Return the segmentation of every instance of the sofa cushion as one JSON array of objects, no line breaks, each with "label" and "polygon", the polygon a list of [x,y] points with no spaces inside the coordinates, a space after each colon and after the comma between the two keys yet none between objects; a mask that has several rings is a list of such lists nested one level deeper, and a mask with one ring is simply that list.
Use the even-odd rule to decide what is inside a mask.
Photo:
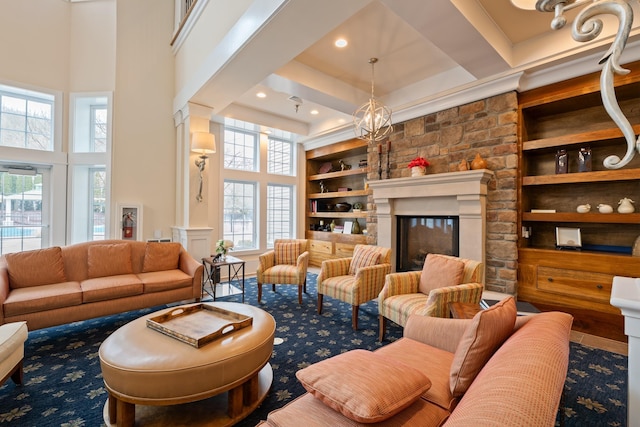
[{"label": "sofa cushion", "polygon": [[419,287],[419,291],[424,294],[428,295],[432,289],[458,285],[461,284],[464,276],[464,262],[432,253],[428,254],[424,263],[422,273],[420,277]]},{"label": "sofa cushion", "polygon": [[88,247],[88,278],[93,278],[129,274],[133,273],[131,258],[131,249],[128,243],[122,243],[120,244],[114,244],[92,245]]},{"label": "sofa cushion", "polygon": [[428,377],[431,383],[431,387],[422,394],[421,398],[450,412],[455,408],[458,400],[451,395],[450,386],[450,376],[449,374],[454,354],[442,349],[408,338],[401,338],[390,345],[386,345],[376,350],[375,353],[386,357],[393,360],[400,361],[404,364],[418,370]]},{"label": "sofa cushion", "polygon": [[[291,426],[316,427],[356,427],[366,425],[349,419],[340,413],[328,407],[309,393],[305,393],[281,408],[268,413],[268,424],[257,426],[268,427]],[[391,418],[375,424],[376,427],[412,427],[441,426],[449,415],[449,412],[422,399],[417,399],[414,403]]]},{"label": "sofa cushion", "polygon": [[377,265],[380,261],[381,255],[379,251],[374,248],[367,247],[366,245],[358,245],[354,251],[352,259],[349,268],[349,275],[355,275],[358,269],[370,266]]},{"label": "sofa cushion", "polygon": [[515,300],[512,296],[487,309],[481,311],[475,315],[472,322],[465,331],[456,350],[450,372],[450,382],[451,392],[454,397],[458,397],[464,394],[482,368],[495,352],[510,335],[513,330],[517,313]]},{"label": "sofa cushion", "polygon": [[95,302],[114,299],[136,295],[143,293],[143,285],[140,279],[134,274],[110,276],[89,279],[81,282],[81,288],[83,292],[83,303]]},{"label": "sofa cushion", "polygon": [[5,256],[11,289],[23,288],[26,287],[67,282],[64,270],[64,266],[60,247],[52,247],[50,248],[6,254]]},{"label": "sofa cushion", "polygon": [[182,247],[180,243],[161,243],[152,242],[147,243],[144,258],[142,272],[151,272],[177,269],[179,263],[180,251]]},{"label": "sofa cushion", "polygon": [[3,309],[5,318],[50,310],[82,304],[82,294],[79,282],[65,282],[61,283],[14,289],[8,296],[3,305]]},{"label": "sofa cushion", "polygon": [[352,420],[365,423],[384,421],[412,404],[431,386],[430,380],[420,372],[395,360],[364,350],[352,350],[309,366],[297,372],[296,376],[307,391],[327,405]]},{"label": "sofa cushion", "polygon": [[193,284],[193,277],[192,277],[180,270],[176,269],[177,270],[171,270],[143,273],[138,274],[139,279],[142,281],[144,288],[144,293],[148,293],[159,292],[187,287],[191,287]]},{"label": "sofa cushion", "polygon": [[302,253],[303,246],[303,242],[276,242],[274,246],[275,260],[275,265],[281,264],[296,265],[298,256]]}]

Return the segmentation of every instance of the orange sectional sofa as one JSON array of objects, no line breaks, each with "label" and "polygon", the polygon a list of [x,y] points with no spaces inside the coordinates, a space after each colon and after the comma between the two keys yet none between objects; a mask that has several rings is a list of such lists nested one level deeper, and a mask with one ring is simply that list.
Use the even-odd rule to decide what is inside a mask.
[{"label": "orange sectional sofa", "polygon": [[107,240],[8,254],[0,258],[0,324],[25,320],[29,330],[38,329],[137,309],[186,300],[199,300],[201,296],[203,267],[178,243],[150,243],[134,241]]},{"label": "orange sectional sofa", "polygon": [[524,426],[531,427],[554,426],[567,373],[572,316],[566,313],[550,312],[516,318],[515,302],[511,299],[503,304],[511,306],[484,310],[472,320],[448,319],[410,315],[402,338],[375,351],[355,350],[322,361],[298,371],[295,375],[308,392],[280,409],[271,412],[259,427],[364,426],[368,425],[422,427],[436,426],[457,427]]}]

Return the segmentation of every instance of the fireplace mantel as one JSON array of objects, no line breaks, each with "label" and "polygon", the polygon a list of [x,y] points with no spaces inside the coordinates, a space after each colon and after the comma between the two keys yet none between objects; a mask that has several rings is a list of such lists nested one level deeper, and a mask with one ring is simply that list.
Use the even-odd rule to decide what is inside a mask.
[{"label": "fireplace mantel", "polygon": [[[369,182],[377,212],[378,232],[377,245],[390,247],[395,254],[396,236],[396,215],[453,215],[459,217],[460,257],[481,261],[486,264],[486,206],[487,184],[494,175],[490,170],[477,170],[445,173],[403,178],[374,181]],[[392,255],[394,272],[395,270],[395,259]]]}]

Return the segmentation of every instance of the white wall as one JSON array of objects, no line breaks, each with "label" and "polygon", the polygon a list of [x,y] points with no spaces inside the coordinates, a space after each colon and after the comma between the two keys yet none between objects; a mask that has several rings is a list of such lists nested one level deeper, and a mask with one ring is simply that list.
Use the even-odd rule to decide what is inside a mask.
[{"label": "white wall", "polygon": [[112,216],[117,203],[135,203],[143,205],[144,218],[142,234],[144,239],[153,237],[155,228],[162,230],[163,236],[171,236],[170,227],[174,225],[175,211],[175,131],[172,109],[174,74],[173,56],[170,45],[173,28],[174,5],[172,0],[117,0],[116,81],[114,100],[114,118],[112,176]]}]

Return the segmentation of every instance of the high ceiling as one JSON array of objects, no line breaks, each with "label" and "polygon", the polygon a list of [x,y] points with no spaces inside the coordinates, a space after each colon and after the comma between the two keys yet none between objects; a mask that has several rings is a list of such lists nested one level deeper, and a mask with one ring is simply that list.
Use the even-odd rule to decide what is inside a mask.
[{"label": "high ceiling", "polygon": [[[518,9],[508,0],[273,0],[265,2],[278,5],[268,13],[258,8],[264,0],[245,0],[247,8],[216,49],[224,49],[226,44],[236,43],[226,61],[214,70],[188,100],[214,109],[214,115],[231,117],[298,133],[305,142],[352,129],[352,113],[370,97],[372,78],[371,57],[379,58],[374,70],[375,96],[394,111],[393,122],[399,122],[423,113],[426,108],[435,111],[448,104],[442,100],[515,75],[520,89],[529,84],[526,79],[551,67],[557,70],[570,61],[604,53],[617,29],[617,19],[606,16],[603,34],[591,43],[577,43],[570,38],[570,25],[559,31],[550,30],[552,14]],[[229,35],[239,36],[241,28],[256,19],[261,21],[240,44]],[[628,50],[635,52],[639,30],[636,18]],[[566,71],[575,75],[598,70],[597,57],[588,68]],[[339,37],[349,42],[345,48],[337,48],[334,43]],[[632,2],[636,17],[640,14],[638,3]],[[566,15],[571,22],[577,13],[572,11]],[[261,98],[256,96],[260,91],[267,96]]]}]

